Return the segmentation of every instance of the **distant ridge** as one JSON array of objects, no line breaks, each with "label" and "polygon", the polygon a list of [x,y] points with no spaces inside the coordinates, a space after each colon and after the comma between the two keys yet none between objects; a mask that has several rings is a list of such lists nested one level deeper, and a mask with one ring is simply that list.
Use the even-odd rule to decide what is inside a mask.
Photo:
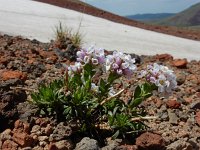
[{"label": "distant ridge", "polygon": [[143,22],[150,21],[154,21],[162,19],[173,16],[174,15],[176,14],[174,13],[157,13],[153,14],[149,13],[150,14],[143,14],[129,15],[124,17],[126,17],[130,19],[131,19],[139,21],[145,21]]},{"label": "distant ridge", "polygon": [[180,29],[175,27],[161,26],[155,25],[151,25],[141,22],[133,20],[117,15],[103,10],[92,6],[81,1],[77,0],[34,0],[36,1],[45,3],[60,7],[61,7],[77,11],[94,16],[106,19],[114,22],[128,25],[144,29],[153,31],[167,34],[176,36],[200,41],[200,32],[198,32],[195,30],[190,30]]},{"label": "distant ridge", "polygon": [[192,26],[200,26],[200,3],[198,3],[181,12],[171,17],[158,21],[157,24],[164,25],[177,26],[181,27]]}]

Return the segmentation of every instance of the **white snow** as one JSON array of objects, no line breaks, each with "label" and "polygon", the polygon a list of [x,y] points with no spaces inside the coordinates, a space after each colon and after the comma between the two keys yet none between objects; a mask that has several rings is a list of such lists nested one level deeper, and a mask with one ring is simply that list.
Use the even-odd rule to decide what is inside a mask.
[{"label": "white snow", "polygon": [[190,60],[194,59],[196,60],[200,60],[200,42],[198,41],[190,40],[146,30],[116,23],[103,19],[84,14],[74,11],[50,5],[42,3],[29,0],[0,0],[0,32],[5,33],[11,35],[20,35],[32,39],[36,39],[43,42],[47,42],[54,38],[55,34],[54,35],[55,26],[59,24],[59,20],[68,27],[73,28],[76,32],[81,22],[80,31],[84,36],[84,46],[88,46],[95,43],[97,47],[104,48],[108,50],[121,50],[128,53],[132,53],[150,55],[168,53],[172,55],[177,58],[186,58]]}]

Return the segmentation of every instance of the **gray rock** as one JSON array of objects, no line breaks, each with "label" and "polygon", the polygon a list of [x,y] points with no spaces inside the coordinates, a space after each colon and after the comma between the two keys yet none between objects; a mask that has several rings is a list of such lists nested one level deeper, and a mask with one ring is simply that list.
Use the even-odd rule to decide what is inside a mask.
[{"label": "gray rock", "polygon": [[47,141],[48,140],[48,136],[39,136],[38,139],[40,142],[43,141]]},{"label": "gray rock", "polygon": [[166,121],[167,120],[169,119],[168,113],[166,112],[162,113],[162,115],[160,117],[161,119]]},{"label": "gray rock", "polygon": [[180,85],[184,83],[186,79],[186,75],[185,72],[178,72],[176,75],[177,78],[176,79],[178,85]]},{"label": "gray rock", "polygon": [[35,133],[41,130],[41,127],[38,125],[34,125],[32,128],[31,133]]},{"label": "gray rock", "polygon": [[10,140],[11,138],[11,130],[9,129],[7,129],[1,133],[0,136],[0,141]]},{"label": "gray rock", "polygon": [[59,141],[55,143],[56,148],[59,150],[72,150],[73,148],[72,142],[71,142],[67,140],[61,140],[63,141]]},{"label": "gray rock", "polygon": [[179,119],[175,113],[169,110],[168,109],[169,122],[172,124],[177,125],[178,123],[178,121]]},{"label": "gray rock", "polygon": [[64,136],[65,137],[69,137],[71,135],[72,131],[72,129],[67,125],[63,122],[62,122],[60,123],[59,123],[53,132],[54,134],[58,134]]},{"label": "gray rock", "polygon": [[49,141],[56,141],[63,140],[65,138],[70,136],[72,132],[72,131],[71,127],[70,127],[64,123],[62,122],[58,124],[51,135],[50,134]]},{"label": "gray rock", "polygon": [[49,139],[50,142],[55,141],[63,140],[64,138],[65,137],[59,134],[50,134]]},{"label": "gray rock", "polygon": [[20,120],[25,121],[23,122],[28,122],[35,113],[36,115],[37,110],[38,112],[38,107],[36,105],[32,104],[29,102],[23,102],[25,103],[20,103],[17,107],[17,108],[19,115]]},{"label": "gray rock", "polygon": [[167,109],[166,105],[162,105],[160,109],[160,111],[165,112]]},{"label": "gray rock", "polygon": [[100,150],[100,149],[96,140],[92,139],[88,138],[90,137],[86,137],[84,138],[80,141],[80,142],[76,144],[75,150]]},{"label": "gray rock", "polygon": [[121,139],[115,139],[117,140],[112,140],[108,141],[108,142],[107,146],[106,146],[100,149],[103,150],[114,150],[119,146],[122,141]]},{"label": "gray rock", "polygon": [[44,146],[48,143],[44,141],[40,141],[39,144],[39,146],[45,147]]},{"label": "gray rock", "polygon": [[200,149],[200,141],[198,141],[197,136],[196,138],[192,138],[188,140],[188,144],[189,142],[193,147],[193,149],[198,150]]},{"label": "gray rock", "polygon": [[193,148],[191,144],[187,142],[180,140],[178,140],[170,144],[167,148],[167,150],[193,150]]},{"label": "gray rock", "polygon": [[188,115],[185,113],[181,111],[179,111],[179,116],[180,120],[186,122],[188,118]]},{"label": "gray rock", "polygon": [[200,100],[192,103],[191,102],[190,108],[193,109],[200,109]]},{"label": "gray rock", "polygon": [[0,82],[0,89],[7,90],[9,90],[11,86],[17,86],[24,83],[19,79],[11,79],[3,82]]},{"label": "gray rock", "polygon": [[31,149],[33,150],[44,150],[43,147],[37,146],[36,146]]}]

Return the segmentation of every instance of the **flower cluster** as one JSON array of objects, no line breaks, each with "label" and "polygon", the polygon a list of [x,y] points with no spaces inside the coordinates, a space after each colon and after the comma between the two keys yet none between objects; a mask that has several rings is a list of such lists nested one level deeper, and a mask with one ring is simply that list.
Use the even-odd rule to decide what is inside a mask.
[{"label": "flower cluster", "polygon": [[96,65],[101,64],[105,62],[105,57],[104,50],[102,49],[95,49],[93,46],[87,49],[81,49],[81,50],[77,52],[77,61],[83,63],[83,64],[92,63],[94,65]]},{"label": "flower cluster", "polygon": [[69,65],[71,66],[67,67],[68,73],[68,75],[73,75],[75,73],[81,73],[82,71],[82,66],[80,62],[75,62],[75,64],[73,65]]},{"label": "flower cluster", "polygon": [[149,65],[147,66],[147,70],[142,70],[140,74],[140,77],[146,77],[146,80],[151,83],[155,84],[158,88],[158,92],[162,93],[163,95],[167,96],[171,93],[173,89],[175,89],[177,85],[176,78],[176,77],[173,71],[168,68],[168,67],[154,63],[153,65]]},{"label": "flower cluster", "polygon": [[125,54],[121,52],[114,51],[112,55],[107,55],[106,57],[103,49],[94,49],[94,47],[91,47],[87,49],[81,49],[81,50],[77,52],[77,61],[79,61],[74,64],[76,65],[72,65],[68,67],[68,72],[70,73],[74,72],[73,73],[77,72],[80,73],[81,67],[84,65],[89,63],[96,66],[99,65],[101,65],[104,69],[106,73],[111,72],[118,74],[119,76],[123,76],[123,75],[129,78],[130,78],[135,70],[136,70],[135,59],[131,58],[131,56],[127,54]]},{"label": "flower cluster", "polygon": [[124,75],[129,78],[133,73],[136,70],[135,59],[132,59],[130,55],[125,54],[121,52],[114,51],[113,54],[114,55],[108,55],[106,58],[106,72],[110,72],[109,71],[117,73],[119,75]]}]

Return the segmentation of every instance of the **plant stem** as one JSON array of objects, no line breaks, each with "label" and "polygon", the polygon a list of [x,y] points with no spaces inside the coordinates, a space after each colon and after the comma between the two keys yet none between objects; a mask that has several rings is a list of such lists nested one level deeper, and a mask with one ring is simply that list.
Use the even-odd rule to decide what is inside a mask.
[{"label": "plant stem", "polygon": [[10,87],[10,89],[15,90],[20,90],[29,91],[33,92],[34,90],[34,89],[23,87]]},{"label": "plant stem", "polygon": [[146,120],[157,119],[159,117],[155,116],[147,116],[145,117],[140,117],[132,118],[131,121],[135,121]]},{"label": "plant stem", "polygon": [[100,104],[101,105],[102,105],[107,102],[113,98],[117,97],[118,96],[123,92],[124,92],[125,89],[120,90],[119,92],[114,95],[103,100]]}]

